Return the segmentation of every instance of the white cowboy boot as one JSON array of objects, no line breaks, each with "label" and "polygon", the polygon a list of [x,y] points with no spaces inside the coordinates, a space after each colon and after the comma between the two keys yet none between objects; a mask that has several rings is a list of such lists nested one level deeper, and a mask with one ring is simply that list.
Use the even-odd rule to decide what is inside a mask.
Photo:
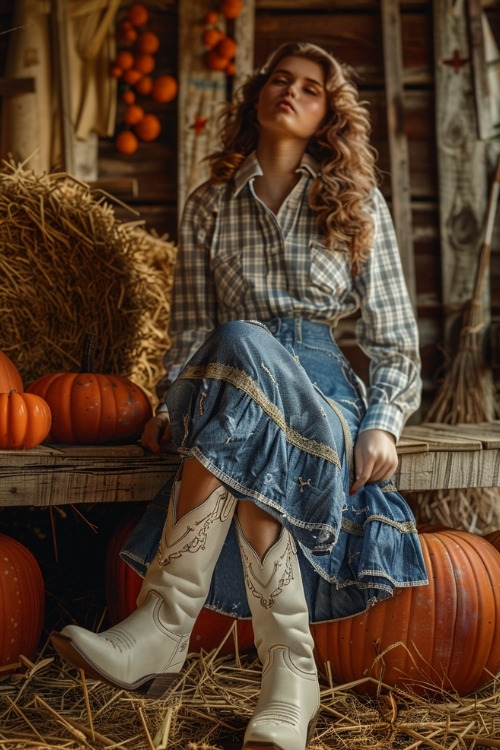
[{"label": "white cowboy boot", "polygon": [[201,504],[184,515],[179,521],[175,521],[178,489],[176,482],[164,527],[157,557],[148,568],[137,600],[138,608],[121,623],[102,633],[95,633],[74,625],[65,626],[61,632],[52,634],[52,642],[60,655],[74,665],[85,670],[88,675],[116,687],[143,693],[150,697],[160,697],[171,684],[182,668],[187,655],[190,636],[196,619],[206,600],[214,568],[227,535],[237,501],[225,487],[219,487]]},{"label": "white cowboy boot", "polygon": [[243,747],[250,745],[264,745],[281,750],[304,750],[312,735],[320,704],[318,674],[313,654],[314,642],[310,632],[308,610],[304,594],[295,543],[288,531],[283,528],[278,540],[261,560],[244,536],[239,521],[235,518],[239,546],[242,558],[249,605],[251,609],[256,648],[263,666],[260,696],[254,713],[245,733]]}]

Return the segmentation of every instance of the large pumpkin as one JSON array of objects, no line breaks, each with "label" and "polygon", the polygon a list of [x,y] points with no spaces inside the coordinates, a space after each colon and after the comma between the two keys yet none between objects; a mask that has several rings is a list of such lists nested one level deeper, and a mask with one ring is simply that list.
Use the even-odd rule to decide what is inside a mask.
[{"label": "large pumpkin", "polygon": [[[118,524],[110,540],[107,551],[105,584],[108,613],[111,623],[115,624],[124,619],[136,609],[136,600],[143,580],[119,555],[120,550],[136,524],[141,514],[133,513]],[[195,652],[205,651],[209,652],[219,647],[234,623],[235,619],[207,608],[203,608],[195,624],[190,641],[190,651]],[[240,652],[252,648],[254,642],[252,624],[250,620],[238,620],[236,624],[238,642],[237,647]],[[221,655],[235,653],[234,637],[230,635],[220,650]]]},{"label": "large pumpkin", "polygon": [[20,374],[17,368],[8,356],[4,352],[0,351],[0,392],[10,392],[11,390],[15,390],[20,394],[24,389],[23,382]]},{"label": "large pumpkin", "polygon": [[31,660],[35,658],[42,632],[44,619],[44,601],[45,593],[43,577],[37,562],[33,555],[23,544],[5,534],[0,534],[0,668],[3,675],[10,670],[4,668],[12,664],[12,671],[16,668],[20,654]]},{"label": "large pumpkin", "polygon": [[27,388],[28,392],[41,396],[48,403],[52,413],[52,426],[48,440],[66,444],[94,444],[138,439],[146,423],[152,416],[152,408],[148,397],[142,389],[127,378],[118,375],[93,373],[93,339],[86,339],[80,372],[67,372],[46,374],[38,379]]},{"label": "large pumpkin", "polygon": [[7,450],[14,450],[31,449],[42,443],[49,434],[51,423],[51,414],[49,406],[40,396],[30,393],[18,393],[14,389],[9,393],[0,393],[0,449]]},{"label": "large pumpkin", "polygon": [[485,538],[487,540],[500,552],[500,529],[498,529],[486,535]]},{"label": "large pumpkin", "polygon": [[376,694],[378,680],[390,686],[408,687],[420,694],[437,689],[455,692],[462,696],[478,690],[500,671],[500,553],[486,539],[470,533],[452,530],[442,530],[435,533],[422,533],[420,537],[430,583],[426,586],[399,589],[393,598],[377,604],[366,612],[344,620],[312,625],[318,665],[323,671],[328,661],[334,681],[342,684],[372,676],[376,682],[367,681],[354,688],[360,693]]}]

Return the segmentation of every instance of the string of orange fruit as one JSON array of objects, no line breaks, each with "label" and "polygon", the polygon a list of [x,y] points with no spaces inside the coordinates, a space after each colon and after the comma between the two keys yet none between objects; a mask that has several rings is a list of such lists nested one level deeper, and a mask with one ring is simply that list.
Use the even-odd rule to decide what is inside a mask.
[{"label": "string of orange fruit", "polygon": [[146,27],[150,18],[148,9],[143,3],[133,3],[129,9],[124,19],[119,23],[117,37],[119,49],[109,74],[120,81],[119,92],[121,100],[125,106],[123,117],[123,126],[115,137],[115,147],[120,153],[130,155],[137,151],[140,141],[149,142],[156,140],[161,132],[161,121],[157,115],[146,111],[144,101],[138,103],[137,96],[145,98],[150,97],[157,103],[167,103],[175,99],[178,89],[178,82],[172,75],[164,74],[155,76],[156,62],[155,56],[160,47],[160,37],[155,33]]},{"label": "string of orange fruit", "polygon": [[[209,11],[205,17],[205,27],[202,36],[202,42],[206,51],[205,55],[205,59],[208,69],[223,71],[229,76],[234,76],[235,72],[235,57],[237,49],[237,45],[234,39],[219,28],[219,15],[217,11]],[[221,0],[219,7],[220,12],[225,19],[231,21],[237,18],[240,14],[243,8],[243,0]]]}]

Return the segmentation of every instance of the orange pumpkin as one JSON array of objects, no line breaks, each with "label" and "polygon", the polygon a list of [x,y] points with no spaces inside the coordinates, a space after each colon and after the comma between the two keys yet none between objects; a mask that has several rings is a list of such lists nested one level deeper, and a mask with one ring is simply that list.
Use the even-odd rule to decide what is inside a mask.
[{"label": "orange pumpkin", "polygon": [[19,393],[23,392],[24,388],[21,376],[17,368],[8,356],[0,350],[0,392],[10,392],[11,390],[15,390]]},{"label": "orange pumpkin", "polygon": [[151,113],[147,113],[137,124],[134,129],[137,136],[138,136],[139,140],[147,142],[154,141],[159,135],[161,131],[161,124],[159,118],[155,115]]},{"label": "orange pumpkin", "polygon": [[136,45],[137,49],[140,53],[147,54],[155,54],[159,50],[160,46],[160,40],[159,36],[155,33],[149,30],[148,30],[141,33],[138,38]]},{"label": "orange pumpkin", "polygon": [[153,86],[153,78],[145,74],[135,85],[135,91],[139,94],[143,96],[147,96],[151,93]]},{"label": "orange pumpkin", "polygon": [[145,75],[152,73],[155,68],[156,64],[154,55],[147,53],[141,53],[136,55],[134,63],[134,69]]},{"label": "orange pumpkin", "polygon": [[52,413],[51,441],[67,444],[94,444],[138,439],[146,423],[152,416],[152,408],[148,396],[140,387],[127,378],[118,375],[93,373],[93,348],[95,344],[95,338],[88,335],[85,340],[81,372],[67,372],[46,374],[31,384],[27,390],[42,397],[48,403]]},{"label": "orange pumpkin", "polygon": [[131,155],[135,153],[138,149],[139,143],[137,136],[129,130],[123,130],[117,135],[115,142],[115,146],[118,152],[125,155]]},{"label": "orange pumpkin", "polygon": [[454,691],[463,696],[479,689],[500,672],[500,553],[485,539],[475,534],[452,530],[442,530],[435,533],[422,533],[420,537],[430,583],[426,586],[398,589],[394,597],[377,604],[364,613],[339,621],[314,624],[312,628],[316,646],[316,659],[321,670],[329,661],[334,682],[346,683],[373,676],[375,682],[366,681],[354,688],[361,693],[376,694],[379,680],[386,685],[407,688],[421,694],[438,690]]},{"label": "orange pumpkin", "polygon": [[487,540],[500,552],[500,529],[498,529],[486,535],[485,538]]},{"label": "orange pumpkin", "polygon": [[51,425],[51,411],[45,400],[39,396],[31,393],[18,393],[14,389],[9,393],[0,393],[0,450],[21,450],[34,448],[45,440],[49,433]]},{"label": "orange pumpkin", "polygon": [[137,27],[141,27],[146,25],[149,19],[149,12],[145,5],[138,3],[134,3],[130,8],[127,16],[133,25]]},{"label": "orange pumpkin", "polygon": [[234,19],[238,17],[242,11],[243,7],[243,0],[223,0],[220,4],[220,9],[225,18],[230,19]]},{"label": "orange pumpkin", "polygon": [[123,72],[132,68],[134,64],[135,59],[133,53],[128,50],[122,50],[117,53],[114,65],[118,68]]},{"label": "orange pumpkin", "polygon": [[43,629],[45,592],[43,576],[36,560],[33,555],[23,544],[5,534],[0,534],[0,562],[1,566],[0,585],[0,666],[3,675],[10,670],[2,668],[12,665],[12,671],[18,666],[19,656],[23,655],[34,661]]},{"label": "orange pumpkin", "polygon": [[[142,514],[133,513],[117,526],[107,546],[105,584],[108,613],[112,625],[116,624],[132,613],[136,607],[136,600],[143,580],[119,555],[121,549]],[[234,623],[234,618],[217,612],[203,607],[192,631],[189,648],[191,652],[211,651],[219,647]],[[238,652],[252,648],[254,642],[252,624],[250,620],[237,620]],[[220,651],[221,655],[235,653],[235,644],[232,634],[225,642]]]},{"label": "orange pumpkin", "polygon": [[131,126],[135,125],[142,120],[145,114],[144,109],[140,106],[136,104],[132,104],[127,106],[124,112],[124,120],[125,124]]},{"label": "orange pumpkin", "polygon": [[173,100],[177,96],[178,90],[178,82],[173,76],[166,74],[165,75],[161,75],[154,79],[151,91],[151,95],[154,100],[159,103],[167,103]]}]

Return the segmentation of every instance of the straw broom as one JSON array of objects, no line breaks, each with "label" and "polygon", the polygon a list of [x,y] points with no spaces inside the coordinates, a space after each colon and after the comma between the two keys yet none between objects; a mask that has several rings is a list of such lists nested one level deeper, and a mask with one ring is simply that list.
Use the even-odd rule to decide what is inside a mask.
[{"label": "straw broom", "polygon": [[[479,255],[473,295],[464,311],[458,347],[448,372],[442,381],[430,410],[423,421],[448,424],[469,423],[476,424],[493,421],[495,416],[493,387],[485,367],[482,354],[482,341],[484,325],[483,306],[483,284],[490,261],[492,236],[500,187],[500,156],[490,191],[484,241]],[[465,490],[431,491],[419,494],[417,500],[419,509],[428,521],[441,523],[468,531],[485,534],[500,527],[500,488],[471,488]]]}]

